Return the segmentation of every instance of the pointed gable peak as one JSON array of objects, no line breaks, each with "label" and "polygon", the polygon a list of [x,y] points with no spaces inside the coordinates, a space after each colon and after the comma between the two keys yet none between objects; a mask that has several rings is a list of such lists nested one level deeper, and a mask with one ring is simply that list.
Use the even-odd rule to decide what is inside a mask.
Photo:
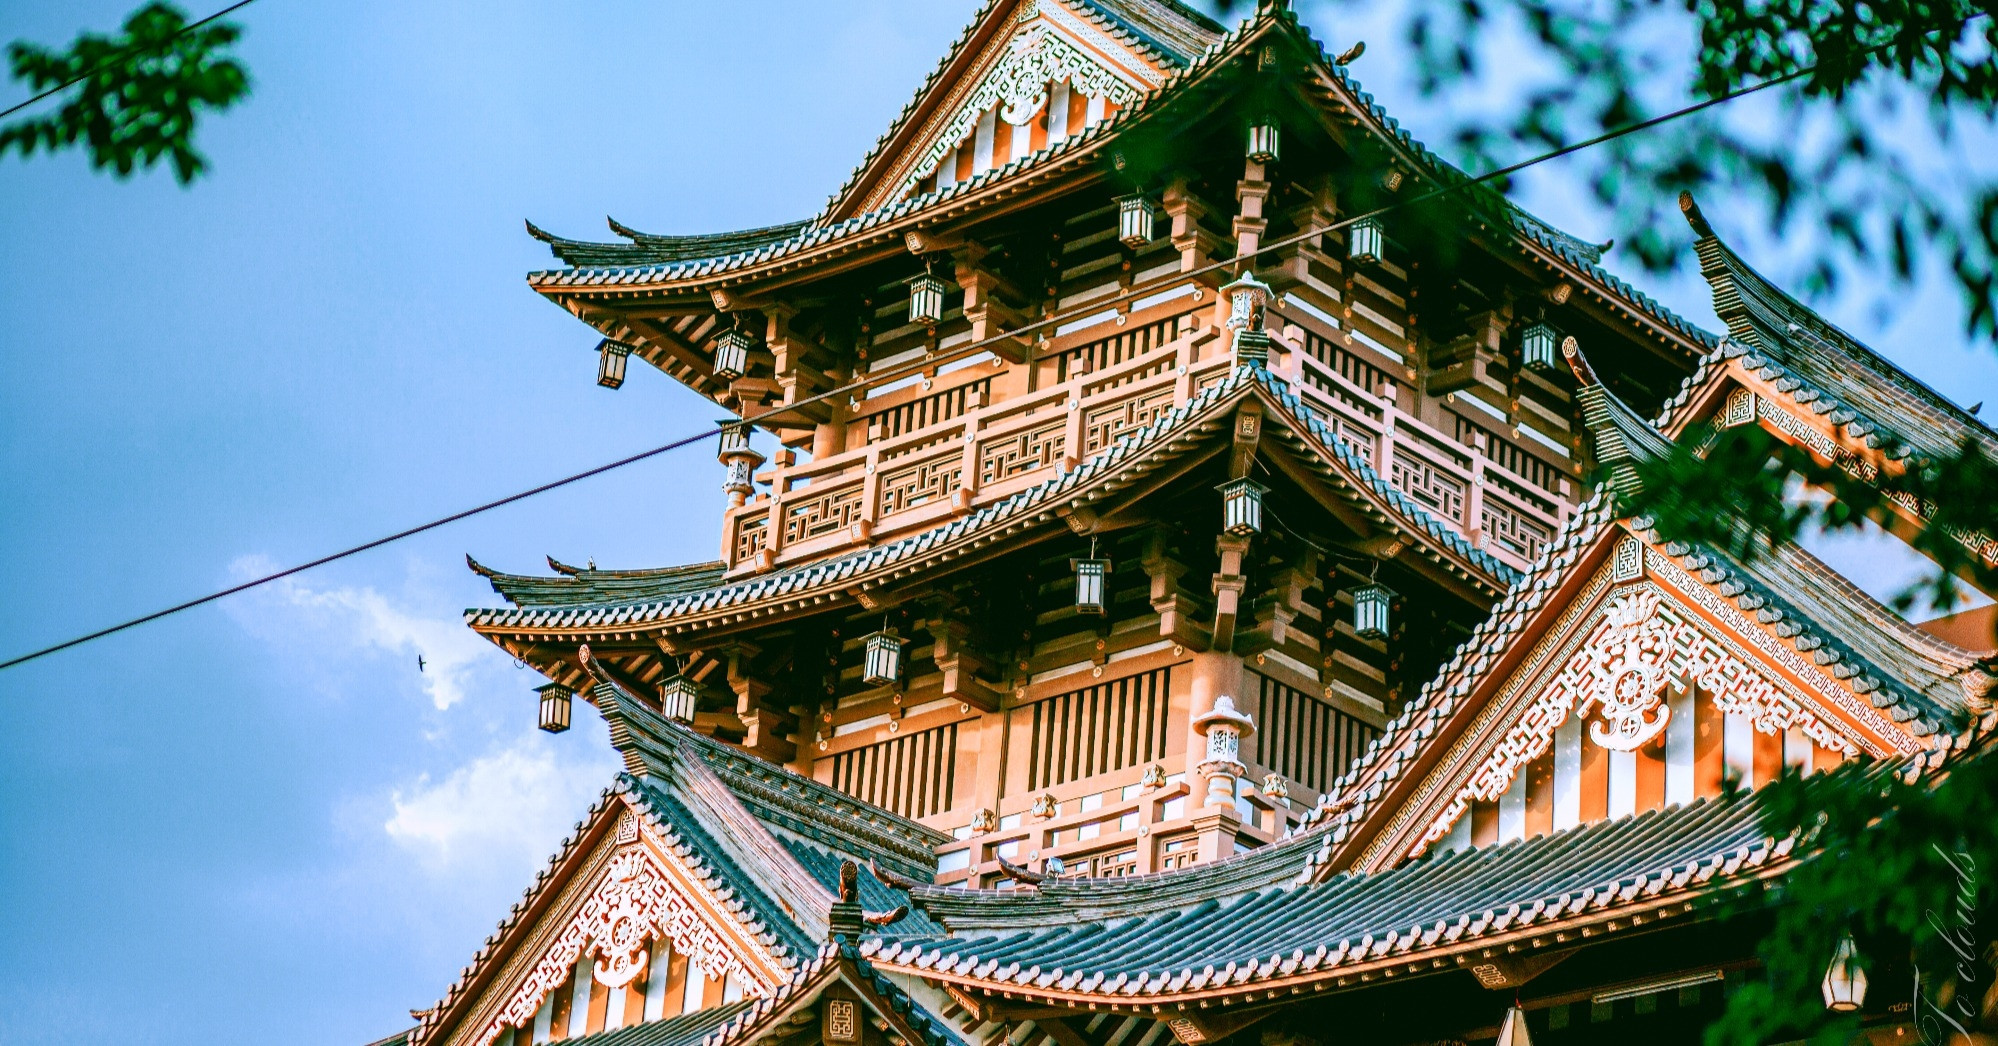
[{"label": "pointed gable peak", "polygon": [[821,223],[835,222],[891,204],[915,192],[944,187],[995,170],[1076,136],[1164,84],[1221,36],[1220,26],[1175,0],[992,0],[980,13],[821,216]]}]

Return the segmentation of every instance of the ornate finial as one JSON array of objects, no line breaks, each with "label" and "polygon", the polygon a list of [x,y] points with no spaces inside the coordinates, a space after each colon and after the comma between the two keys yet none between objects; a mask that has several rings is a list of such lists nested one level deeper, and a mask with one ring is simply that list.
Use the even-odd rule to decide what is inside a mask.
[{"label": "ornate finial", "polygon": [[851,860],[845,860],[840,864],[838,883],[839,900],[843,903],[853,903],[857,901],[857,879],[858,871],[856,863]]},{"label": "ornate finial", "polygon": [[994,831],[998,825],[998,817],[995,811],[990,808],[981,808],[974,812],[969,826],[974,834],[985,834]]},{"label": "ornate finial", "polygon": [[468,568],[478,575],[489,578],[495,577],[497,572],[477,562],[468,552],[465,557]]},{"label": "ornate finial", "polygon": [[1348,65],[1362,56],[1367,48],[1364,40],[1356,42],[1353,46],[1336,57],[1333,64],[1340,67]]},{"label": "ornate finial", "polygon": [[1584,386],[1600,385],[1600,381],[1586,357],[1583,353],[1576,338],[1571,335],[1564,338],[1561,344],[1561,352],[1580,384]]},{"label": "ornate finial", "polygon": [[1705,218],[1691,191],[1682,191],[1678,197],[1679,206],[1690,227],[1700,237],[1710,237],[1714,235],[1712,228]]}]

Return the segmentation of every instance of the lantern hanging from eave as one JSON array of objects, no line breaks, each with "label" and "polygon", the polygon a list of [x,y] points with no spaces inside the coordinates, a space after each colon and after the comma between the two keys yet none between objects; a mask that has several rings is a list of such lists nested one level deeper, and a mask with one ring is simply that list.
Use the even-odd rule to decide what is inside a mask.
[{"label": "lantern hanging from eave", "polygon": [[676,673],[660,683],[660,691],[662,711],[667,718],[687,724],[693,723],[698,704],[699,687],[698,682],[682,673]]},{"label": "lantern hanging from eave", "polygon": [[1280,126],[1274,115],[1265,115],[1252,122],[1248,130],[1246,154],[1249,160],[1259,164],[1267,164],[1276,161],[1280,154]]},{"label": "lantern hanging from eave", "polygon": [[1556,365],[1556,333],[1553,327],[1544,322],[1535,322],[1527,327],[1522,336],[1521,350],[1523,363],[1526,368],[1538,371],[1553,370]]},{"label": "lantern hanging from eave", "polygon": [[1218,487],[1222,495],[1224,513],[1223,530],[1229,534],[1245,537],[1262,531],[1263,497],[1268,487],[1252,479],[1243,478],[1228,481]]},{"label": "lantern hanging from eave", "polygon": [[609,339],[605,339],[600,342],[598,349],[600,357],[599,372],[597,381],[600,386],[612,389],[620,388],[625,379],[627,361],[632,350],[630,346]]},{"label": "lantern hanging from eave", "polygon": [[906,642],[890,628],[867,636],[864,641],[863,682],[873,685],[883,685],[897,682],[901,678],[904,647]]},{"label": "lantern hanging from eave", "polygon": [[1348,258],[1357,263],[1367,265],[1379,264],[1384,255],[1384,226],[1378,217],[1368,217],[1355,222],[1350,228],[1348,234]]},{"label": "lantern hanging from eave", "polygon": [[535,689],[539,695],[539,728],[550,733],[561,733],[571,728],[574,689],[562,684],[551,683]]},{"label": "lantern hanging from eave", "polygon": [[1354,617],[1353,623],[1355,633],[1363,639],[1385,639],[1389,634],[1391,622],[1391,607],[1394,594],[1389,588],[1376,582],[1371,582],[1353,591]]},{"label": "lantern hanging from eave", "polygon": [[748,331],[743,328],[738,320],[737,324],[722,333],[716,340],[714,372],[717,377],[732,382],[746,375],[749,367],[748,357],[753,340]]},{"label": "lantern hanging from eave", "polygon": [[934,326],[942,320],[947,286],[944,280],[932,272],[926,271],[905,281],[910,288],[909,311],[909,323]]},{"label": "lantern hanging from eave", "polygon": [[1107,576],[1111,568],[1111,560],[1093,557],[1089,558],[1071,559],[1075,582],[1074,605],[1079,614],[1092,615],[1104,615],[1107,611]]},{"label": "lantern hanging from eave", "polygon": [[1143,247],[1155,238],[1158,211],[1144,193],[1134,193],[1117,198],[1119,219],[1119,239],[1125,246],[1134,250]]},{"label": "lantern hanging from eave", "polygon": [[1859,954],[1852,936],[1848,933],[1842,936],[1836,945],[1822,983],[1822,991],[1827,1009],[1836,1012],[1856,1012],[1863,1006],[1867,989],[1867,976],[1861,967]]}]

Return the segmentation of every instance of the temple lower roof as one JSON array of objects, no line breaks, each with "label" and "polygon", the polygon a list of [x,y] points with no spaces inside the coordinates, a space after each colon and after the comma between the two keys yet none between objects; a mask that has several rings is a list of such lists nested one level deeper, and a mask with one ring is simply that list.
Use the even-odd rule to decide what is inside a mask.
[{"label": "temple lower roof", "polygon": [[[1045,918],[1037,928],[955,937],[868,939],[860,952],[879,963],[915,973],[1015,988],[1128,999],[1196,991],[1252,991],[1259,982],[1335,971],[1380,959],[1404,960],[1506,932],[1597,917],[1762,876],[1791,858],[1791,841],[1772,839],[1761,826],[1762,804],[1753,794],[1728,801],[1708,799],[1526,840],[1420,859],[1390,871],[1366,875],[1346,874],[1309,886],[1272,886],[1232,897],[1221,891],[1203,900],[1136,918]],[[982,890],[959,905],[982,904],[1001,914],[1009,905],[1035,905],[1032,894]],[[1197,879],[1226,874],[1225,861],[1186,873]],[[1075,887],[1078,897],[1096,887]]]}]

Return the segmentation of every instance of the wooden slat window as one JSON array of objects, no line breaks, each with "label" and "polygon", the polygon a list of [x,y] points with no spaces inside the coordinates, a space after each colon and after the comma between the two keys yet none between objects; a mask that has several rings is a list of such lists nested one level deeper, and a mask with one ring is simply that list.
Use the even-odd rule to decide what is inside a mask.
[{"label": "wooden slat window", "polygon": [[832,785],[849,795],[908,817],[922,818],[948,810],[954,791],[954,777],[958,724],[947,725],[839,754],[833,757]]},{"label": "wooden slat window", "polygon": [[1321,793],[1380,735],[1379,729],[1307,693],[1257,674],[1260,690],[1260,710],[1257,739],[1260,762],[1269,770]]},{"label": "wooden slat window", "polygon": [[1027,788],[1038,789],[1130,767],[1162,757],[1166,749],[1169,694],[1169,668],[1146,673],[1047,698],[1022,711],[1032,716]]}]

